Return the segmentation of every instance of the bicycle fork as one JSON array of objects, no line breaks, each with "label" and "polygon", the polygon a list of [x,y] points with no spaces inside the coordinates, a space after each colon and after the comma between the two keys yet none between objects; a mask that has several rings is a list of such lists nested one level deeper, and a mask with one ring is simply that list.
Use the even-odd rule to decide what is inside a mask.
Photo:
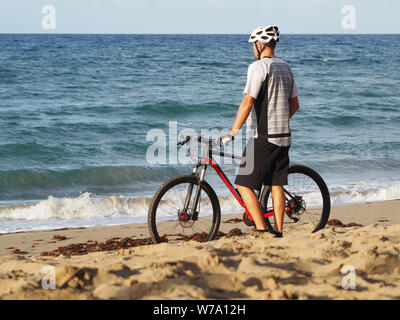
[{"label": "bicycle fork", "polygon": [[198,170],[201,165],[197,164],[196,165],[193,170],[193,175],[195,175],[197,179],[197,188],[195,191],[193,203],[192,212],[191,214],[188,214],[188,211],[191,200],[194,187],[193,183],[189,185],[188,191],[186,195],[185,201],[182,214],[181,212],[179,216],[180,220],[185,220],[187,221],[191,219],[193,220],[197,220],[198,218],[198,214],[197,207],[199,202],[201,190],[201,184],[204,180],[206,172],[207,166],[208,165],[202,165],[202,169],[200,173],[200,177],[198,174]]}]

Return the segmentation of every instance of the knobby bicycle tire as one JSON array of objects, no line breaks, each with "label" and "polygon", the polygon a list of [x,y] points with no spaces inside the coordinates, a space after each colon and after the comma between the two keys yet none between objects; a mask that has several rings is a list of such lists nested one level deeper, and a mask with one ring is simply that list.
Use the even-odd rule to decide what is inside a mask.
[{"label": "knobby bicycle tire", "polygon": [[[288,181],[291,174],[301,174],[307,176],[315,182],[319,189],[321,193],[322,201],[322,206],[321,215],[319,220],[316,224],[315,228],[311,231],[312,233],[324,228],[329,218],[331,206],[330,194],[327,186],[323,179],[317,172],[310,168],[302,165],[298,165],[294,164],[289,166]],[[261,207],[264,213],[267,209],[268,205],[268,199],[271,193],[270,186],[265,186],[261,195],[260,200]],[[266,224],[269,231],[272,232],[273,228],[270,219],[274,219],[271,217],[265,219]],[[289,219],[286,216],[285,219]]]},{"label": "knobby bicycle tire", "polygon": [[[169,180],[162,185],[158,190],[154,196],[150,204],[148,215],[148,225],[151,238],[155,243],[159,243],[163,241],[162,236],[164,235],[160,235],[157,229],[157,209],[161,200],[166,193],[171,189],[176,186],[180,184],[193,184],[197,186],[199,182],[197,176],[193,174],[188,175],[183,175],[175,177]],[[207,235],[203,241],[207,241],[212,240],[215,238],[218,231],[221,219],[221,213],[220,204],[217,196],[213,188],[205,181],[201,181],[201,190],[204,191],[209,198],[212,206],[212,220],[210,229]]]}]

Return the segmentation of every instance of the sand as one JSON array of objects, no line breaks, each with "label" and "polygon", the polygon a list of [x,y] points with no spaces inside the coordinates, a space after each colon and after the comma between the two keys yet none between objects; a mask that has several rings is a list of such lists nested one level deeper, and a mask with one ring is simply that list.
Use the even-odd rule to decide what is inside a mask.
[{"label": "sand", "polygon": [[75,256],[40,256],[43,251],[47,252],[72,243],[104,243],[113,237],[117,242],[127,237],[140,238],[148,237],[147,224],[141,224],[81,229],[69,229],[45,232],[36,232],[0,235],[0,299],[400,299],[400,200],[355,205],[337,206],[332,208],[330,219],[337,219],[345,223],[355,222],[364,226],[345,227],[329,226],[313,234],[287,230],[282,238],[274,238],[269,234],[252,234],[250,228],[241,223],[231,223],[223,222],[238,216],[222,216],[221,231],[226,232],[235,228],[240,228],[242,235],[201,243],[193,241],[147,245]]}]

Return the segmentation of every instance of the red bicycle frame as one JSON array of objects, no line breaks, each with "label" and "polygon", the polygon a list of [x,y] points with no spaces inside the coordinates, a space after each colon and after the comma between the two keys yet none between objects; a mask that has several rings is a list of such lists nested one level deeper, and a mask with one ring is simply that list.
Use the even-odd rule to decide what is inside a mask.
[{"label": "red bicycle frame", "polygon": [[[224,183],[228,188],[232,194],[243,208],[245,211],[245,213],[250,220],[254,220],[251,215],[244,203],[238,191],[232,184],[228,178],[224,173],[219,165],[212,160],[212,154],[224,157],[230,157],[236,159],[241,159],[243,158],[235,155],[229,154],[219,151],[215,151],[209,148],[208,152],[208,156],[206,156],[207,152],[205,152],[201,163],[206,167],[208,163],[214,169]],[[269,210],[263,214],[264,218],[270,217],[274,215],[274,209]],[[291,208],[285,208],[285,212],[289,212]],[[259,192],[258,196],[261,194]]]}]

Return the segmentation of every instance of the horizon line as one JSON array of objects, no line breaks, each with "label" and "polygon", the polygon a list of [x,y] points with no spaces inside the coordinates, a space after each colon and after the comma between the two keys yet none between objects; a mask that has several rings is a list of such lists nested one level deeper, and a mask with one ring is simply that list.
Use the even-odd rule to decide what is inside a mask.
[{"label": "horizon line", "polygon": [[[0,34],[19,35],[247,35],[250,33],[102,33],[98,32],[92,33],[81,33],[59,32],[1,32],[0,30]],[[400,33],[395,33],[285,33],[280,35],[341,35],[399,35]]]}]

